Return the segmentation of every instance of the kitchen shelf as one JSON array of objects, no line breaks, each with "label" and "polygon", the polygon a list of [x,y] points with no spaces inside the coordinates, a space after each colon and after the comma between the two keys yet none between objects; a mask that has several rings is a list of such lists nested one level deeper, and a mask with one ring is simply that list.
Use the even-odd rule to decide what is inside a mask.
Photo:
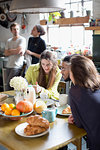
[{"label": "kitchen shelf", "polygon": [[100,30],[100,26],[92,26],[90,27],[85,27],[85,30]]},{"label": "kitchen shelf", "polygon": [[[77,24],[77,25],[85,23],[88,23],[89,21],[89,16],[84,16],[86,17],[80,17],[66,18],[61,18],[56,20],[55,23],[52,24],[66,25],[73,25]],[[42,25],[46,25],[47,24],[47,20],[40,20],[40,24]]]}]

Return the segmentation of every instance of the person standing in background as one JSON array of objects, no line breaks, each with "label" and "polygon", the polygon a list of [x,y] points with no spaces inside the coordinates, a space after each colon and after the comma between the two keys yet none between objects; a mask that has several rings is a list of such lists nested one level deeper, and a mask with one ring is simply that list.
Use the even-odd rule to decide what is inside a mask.
[{"label": "person standing in background", "polygon": [[12,25],[11,23],[10,29],[13,36],[12,38],[8,39],[8,41],[7,41],[4,53],[6,57],[7,56],[8,57],[8,61],[6,66],[7,72],[6,70],[7,74],[6,72],[7,77],[6,82],[7,86],[6,84],[6,89],[4,90],[9,90],[12,88],[9,85],[10,79],[14,77],[15,76],[19,76],[22,68],[23,66],[24,59],[24,55],[26,48],[26,39],[23,37],[19,35],[20,29],[20,25],[17,23],[13,23]]},{"label": "person standing in background", "polygon": [[32,60],[31,64],[35,64],[39,62],[40,55],[46,48],[46,46],[45,41],[40,37],[45,34],[44,28],[40,25],[35,25],[32,30],[31,33],[31,35],[34,37],[30,37],[28,41],[28,50],[26,50],[26,54],[31,55],[32,56]]}]

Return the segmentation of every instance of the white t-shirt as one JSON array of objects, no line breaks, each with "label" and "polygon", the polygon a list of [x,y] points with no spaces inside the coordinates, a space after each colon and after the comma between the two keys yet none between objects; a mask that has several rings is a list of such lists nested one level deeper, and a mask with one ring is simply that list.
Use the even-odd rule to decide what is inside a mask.
[{"label": "white t-shirt", "polygon": [[[24,37],[20,36],[15,42],[13,39],[13,38],[8,39],[5,49],[7,50],[8,49],[15,49],[20,46],[21,48],[22,46],[23,53],[25,53],[26,47],[26,39]],[[24,56],[19,56],[21,55],[18,54],[14,55],[8,56],[8,61],[6,67],[9,68],[19,68],[23,66]]]}]

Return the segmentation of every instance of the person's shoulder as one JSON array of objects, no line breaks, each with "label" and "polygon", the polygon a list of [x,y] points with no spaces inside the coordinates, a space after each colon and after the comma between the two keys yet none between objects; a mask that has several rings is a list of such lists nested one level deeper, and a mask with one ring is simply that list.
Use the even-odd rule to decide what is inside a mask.
[{"label": "person's shoulder", "polygon": [[31,36],[30,35],[29,40],[33,40],[35,38]]},{"label": "person's shoulder", "polygon": [[38,63],[36,64],[34,64],[30,65],[29,69],[35,71],[39,70],[40,66],[40,64]]},{"label": "person's shoulder", "polygon": [[92,93],[92,92],[89,88],[81,87],[82,86],[72,84],[71,87],[70,92],[73,93],[79,93],[77,94],[81,93],[83,95],[88,95]]},{"label": "person's shoulder", "polygon": [[39,38],[40,42],[46,43],[45,42],[45,40],[40,37]]},{"label": "person's shoulder", "polygon": [[18,38],[25,40],[26,40],[26,38],[22,36],[21,36]]}]

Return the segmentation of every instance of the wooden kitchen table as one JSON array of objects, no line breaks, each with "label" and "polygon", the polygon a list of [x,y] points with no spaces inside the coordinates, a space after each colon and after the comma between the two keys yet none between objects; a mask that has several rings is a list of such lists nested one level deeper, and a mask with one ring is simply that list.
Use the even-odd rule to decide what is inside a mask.
[{"label": "wooden kitchen table", "polygon": [[30,138],[22,137],[16,134],[15,131],[16,126],[24,122],[26,122],[26,117],[22,118],[21,120],[15,121],[5,118],[4,119],[1,115],[0,117],[0,144],[1,144],[10,150],[54,150],[62,147],[76,140],[80,142],[81,138],[85,135],[86,135],[86,131],[77,127],[74,125],[69,125],[67,121],[67,117],[59,116],[57,116],[56,121],[52,123],[50,123],[50,131],[46,135],[39,137],[34,138]]}]

